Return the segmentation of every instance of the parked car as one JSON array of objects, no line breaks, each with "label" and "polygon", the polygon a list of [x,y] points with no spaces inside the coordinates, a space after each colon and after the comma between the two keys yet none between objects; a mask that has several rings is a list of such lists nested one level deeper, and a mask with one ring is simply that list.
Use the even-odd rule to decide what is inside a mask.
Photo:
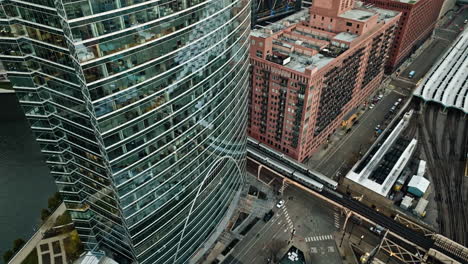
[{"label": "parked car", "polygon": [[380,129],[381,125],[379,123],[375,128],[376,131]]},{"label": "parked car", "polygon": [[274,216],[274,214],[273,210],[271,210],[265,214],[263,218],[264,221],[267,222]]},{"label": "parked car", "polygon": [[277,208],[281,208],[284,204],[284,200],[280,200],[276,205]]},{"label": "parked car", "polygon": [[383,98],[383,94],[379,94],[378,97],[379,100]]},{"label": "parked car", "polygon": [[397,102],[394,103],[394,106],[398,106],[399,104],[398,100]]},{"label": "parked car", "polygon": [[392,109],[391,107],[390,112],[394,112],[396,110],[396,106],[392,106]]},{"label": "parked car", "polygon": [[376,105],[372,104],[369,106],[369,109],[373,109],[375,106]]},{"label": "parked car", "polygon": [[397,102],[399,102],[399,104],[402,100],[402,98],[399,98]]}]

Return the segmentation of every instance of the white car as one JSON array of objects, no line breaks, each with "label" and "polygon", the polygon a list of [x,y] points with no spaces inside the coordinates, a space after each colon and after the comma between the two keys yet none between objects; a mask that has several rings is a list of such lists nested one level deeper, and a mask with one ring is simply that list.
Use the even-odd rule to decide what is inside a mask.
[{"label": "white car", "polygon": [[378,95],[378,99],[382,99],[383,98],[383,94],[379,94],[381,95]]},{"label": "white car", "polygon": [[399,104],[398,100],[397,102],[394,103],[394,106],[398,106]]},{"label": "white car", "polygon": [[369,106],[369,109],[373,109],[375,106],[376,105],[372,104]]},{"label": "white car", "polygon": [[281,208],[284,204],[285,203],[284,200],[280,200],[276,205],[277,208]]},{"label": "white car", "polygon": [[374,227],[370,227],[370,231],[380,236],[381,234],[382,236],[382,234],[385,229],[382,227],[378,225]]},{"label": "white car", "polygon": [[400,98],[399,97],[398,102],[401,102],[402,100],[402,98]]}]

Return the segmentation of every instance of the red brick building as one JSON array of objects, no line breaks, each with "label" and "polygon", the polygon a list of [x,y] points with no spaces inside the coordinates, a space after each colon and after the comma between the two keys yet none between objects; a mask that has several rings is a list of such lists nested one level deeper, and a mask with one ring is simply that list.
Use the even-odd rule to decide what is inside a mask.
[{"label": "red brick building", "polygon": [[353,0],[315,0],[313,6],[308,10],[304,10],[267,27],[252,31],[250,54],[252,75],[248,131],[250,136],[300,161],[305,160],[339,127],[345,115],[356,110],[379,85],[383,76],[383,70],[400,14],[399,12],[365,6]]},{"label": "red brick building", "polygon": [[371,4],[377,7],[401,12],[402,14],[399,22],[398,29],[395,33],[395,39],[390,52],[390,57],[385,69],[388,74],[393,71],[403,63],[404,59],[411,55],[428,37],[430,37],[438,19],[444,0],[362,0],[367,4]]}]

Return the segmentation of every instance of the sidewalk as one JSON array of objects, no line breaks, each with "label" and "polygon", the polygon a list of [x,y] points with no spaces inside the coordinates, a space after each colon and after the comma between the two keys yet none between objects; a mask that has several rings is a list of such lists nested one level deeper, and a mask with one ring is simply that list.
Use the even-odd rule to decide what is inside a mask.
[{"label": "sidewalk", "polygon": [[65,204],[62,202],[60,206],[56,209],[52,215],[47,218],[46,222],[42,224],[42,225],[32,237],[26,243],[13,257],[7,264],[18,264],[22,263],[31,252],[36,249],[36,247],[43,238],[43,234],[53,226],[57,217],[63,214],[66,210]]}]

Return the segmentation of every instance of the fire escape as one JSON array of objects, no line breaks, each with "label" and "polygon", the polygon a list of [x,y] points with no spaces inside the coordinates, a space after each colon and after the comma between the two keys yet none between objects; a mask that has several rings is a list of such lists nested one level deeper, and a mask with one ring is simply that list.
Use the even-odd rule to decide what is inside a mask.
[{"label": "fire escape", "polygon": [[367,66],[361,88],[365,88],[371,81],[377,77],[380,72],[382,72],[384,66],[386,62],[387,57],[385,56],[388,54],[392,40],[393,33],[394,27],[391,27],[384,32],[386,33],[382,33],[377,36],[373,38],[370,54]]},{"label": "fire escape", "polygon": [[324,86],[322,90],[316,123],[316,128],[314,132],[314,136],[318,135],[334,121],[339,116],[342,111],[344,106],[352,99],[353,91],[356,84],[356,80],[360,67],[360,63],[364,48],[360,48],[350,56],[343,60],[343,63],[341,67],[335,67],[325,74]]},{"label": "fire escape", "polygon": [[260,133],[265,134],[267,130],[268,109],[268,103],[269,89],[270,83],[269,85],[270,75],[270,71],[266,70],[267,69],[262,69],[263,77],[262,76],[263,83],[262,81],[262,86],[261,107],[260,105],[261,110],[260,121],[261,119],[260,126]]}]

